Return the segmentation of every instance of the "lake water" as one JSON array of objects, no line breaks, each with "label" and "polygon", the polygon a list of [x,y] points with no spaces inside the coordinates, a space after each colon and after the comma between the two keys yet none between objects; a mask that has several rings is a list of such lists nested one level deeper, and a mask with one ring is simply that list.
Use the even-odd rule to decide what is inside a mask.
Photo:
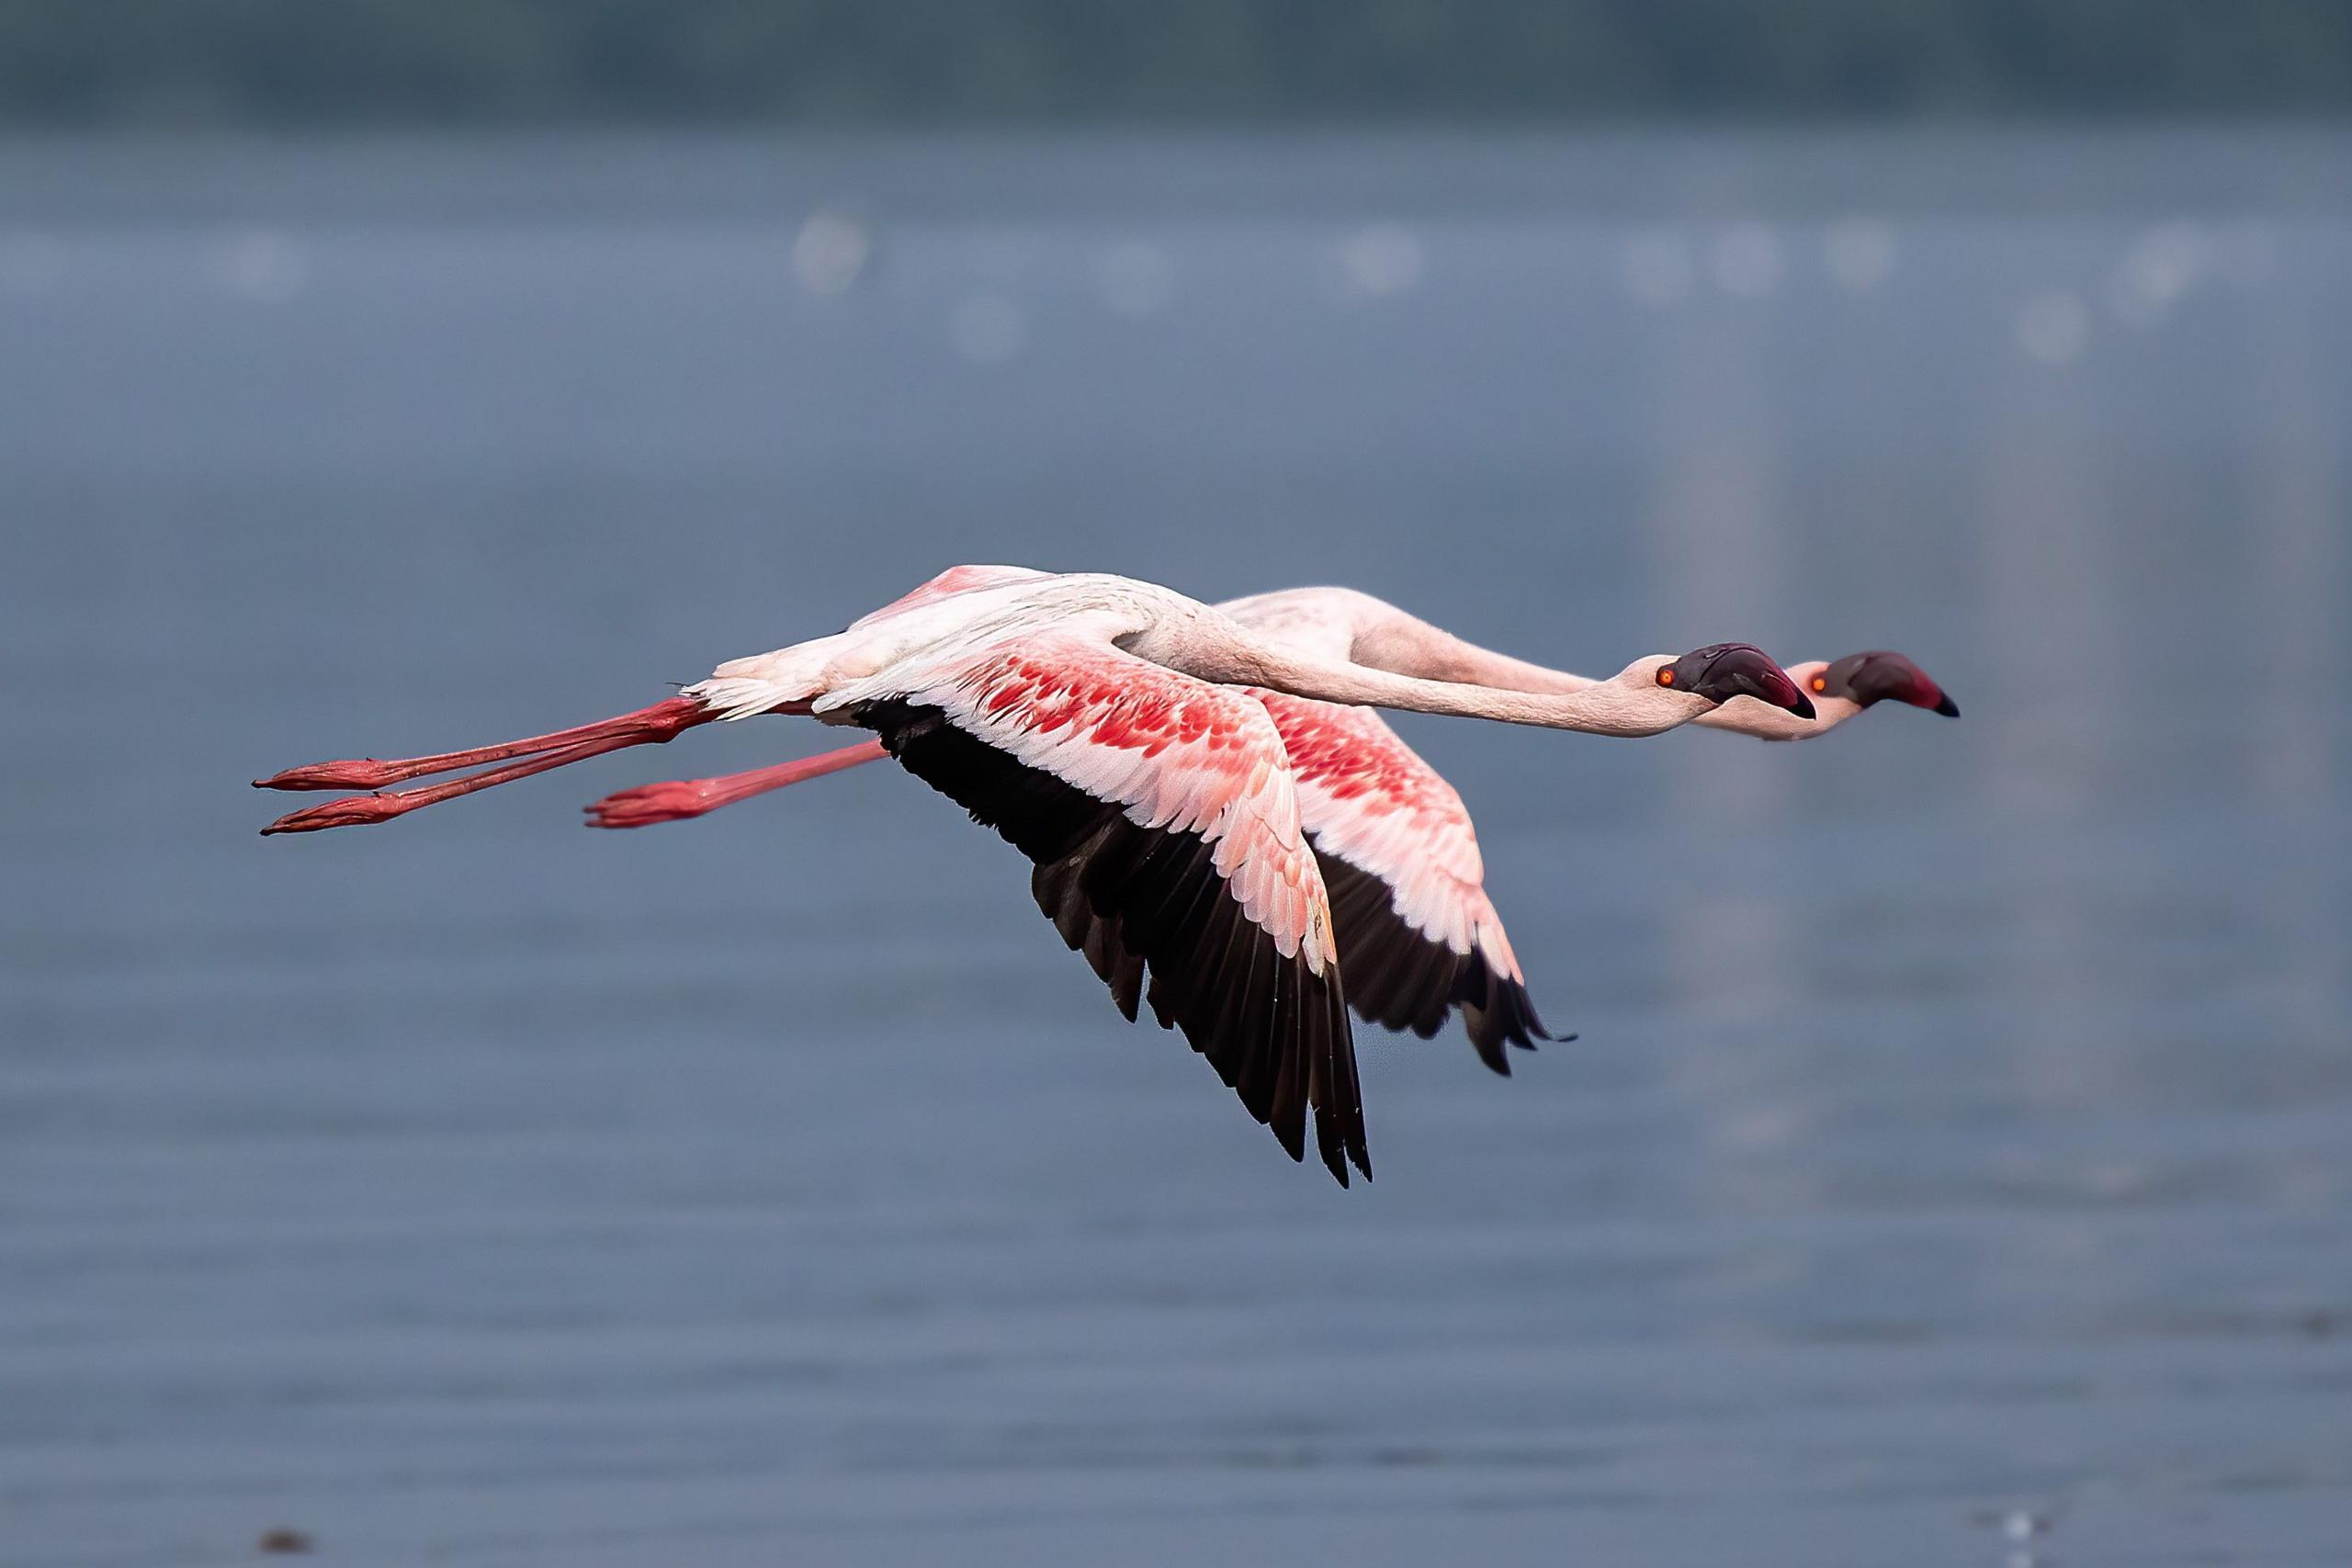
[{"label": "lake water", "polygon": [[[2086,135],[921,142],[9,143],[0,159],[0,1557],[13,1564],[235,1563],[285,1527],[341,1564],[1235,1562],[1979,1565],[2352,1562],[2352,135],[2174,132]],[[263,841],[252,775],[317,758],[473,744],[638,705],[728,657],[826,631],[961,559],[1132,572],[1208,597],[1327,580],[1365,587],[1508,650],[1589,671],[1732,637],[1795,659],[1897,646],[1946,683],[1965,719],[1879,710],[1817,745],[1770,748],[1695,731],[1637,743],[1407,720],[1476,811],[1498,898],[1547,1020],[1584,1035],[1490,1077],[1461,1040],[1358,1035],[1378,1180],[1350,1193],[1288,1162],[1176,1039],[1125,1024],[1034,912],[1019,857],[894,769],[865,769],[673,829],[586,834],[576,807],[623,784],[758,764],[839,741],[770,720],[609,759],[368,832]]]}]

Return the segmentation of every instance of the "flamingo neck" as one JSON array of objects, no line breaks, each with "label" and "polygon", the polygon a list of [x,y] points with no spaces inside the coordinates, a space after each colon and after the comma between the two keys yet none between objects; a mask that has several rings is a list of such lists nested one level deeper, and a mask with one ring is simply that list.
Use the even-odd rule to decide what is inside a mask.
[{"label": "flamingo neck", "polygon": [[1476,645],[1401,612],[1390,610],[1357,629],[1351,657],[1367,665],[1430,680],[1532,693],[1572,695],[1603,683],[1597,679],[1537,664]]},{"label": "flamingo neck", "polygon": [[[1431,681],[1521,692],[1566,695],[1594,691],[1609,684],[1595,678],[1537,664],[1476,645],[1370,596],[1348,593],[1331,615],[1343,626],[1351,660],[1378,669]],[[1849,700],[1815,694],[1815,718],[1809,720],[1751,697],[1736,696],[1690,721],[1707,728],[1768,740],[1799,740],[1818,737],[1863,711]]]},{"label": "flamingo neck", "polygon": [[1697,721],[1712,728],[1772,741],[1793,741],[1815,738],[1860,713],[1862,707],[1846,699],[1811,694],[1816,716],[1810,721],[1747,695],[1735,696]]},{"label": "flamingo neck", "polygon": [[1261,686],[1297,696],[1335,703],[1477,718],[1535,727],[1623,737],[1649,736],[1684,724],[1713,705],[1686,693],[1596,681],[1572,692],[1536,692],[1430,679],[1291,650],[1230,624],[1206,637],[1189,637],[1166,661],[1201,678],[1227,683]]}]

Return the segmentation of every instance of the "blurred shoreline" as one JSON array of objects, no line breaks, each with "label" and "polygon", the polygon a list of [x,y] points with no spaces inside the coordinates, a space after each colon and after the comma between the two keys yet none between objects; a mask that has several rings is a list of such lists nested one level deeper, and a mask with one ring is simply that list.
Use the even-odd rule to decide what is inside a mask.
[{"label": "blurred shoreline", "polygon": [[1374,130],[824,133],[571,130],[515,132],[287,134],[8,133],[0,136],[0,230],[51,223],[148,226],[227,221],[518,223],[594,217],[604,223],[793,220],[812,205],[849,203],[891,217],[1046,220],[1063,213],[1265,220],[1357,214],[1532,220],[1770,211],[1792,217],[1851,210],[2125,214],[2178,209],[2340,212],[2352,209],[2352,129],[2334,122],[2183,122],[1777,130],[1623,127],[1590,130]]}]

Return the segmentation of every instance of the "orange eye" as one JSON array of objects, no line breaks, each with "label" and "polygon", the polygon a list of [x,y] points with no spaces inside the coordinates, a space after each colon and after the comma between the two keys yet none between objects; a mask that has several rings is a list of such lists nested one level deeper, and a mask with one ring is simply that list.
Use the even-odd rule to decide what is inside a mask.
[{"label": "orange eye", "polygon": [[1657,672],[1657,683],[1662,686],[1672,686],[1675,680],[1675,672],[1671,667],[1661,668]]},{"label": "orange eye", "polygon": [[1826,692],[1826,677],[1817,675],[1812,679],[1810,683],[1812,690],[1817,693]]}]

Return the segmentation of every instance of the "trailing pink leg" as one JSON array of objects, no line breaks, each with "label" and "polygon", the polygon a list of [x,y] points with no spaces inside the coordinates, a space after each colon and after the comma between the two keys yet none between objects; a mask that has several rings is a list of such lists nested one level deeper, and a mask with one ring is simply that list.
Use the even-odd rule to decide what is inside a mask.
[{"label": "trailing pink leg", "polygon": [[585,808],[589,826],[608,829],[632,828],[698,817],[718,807],[807,780],[887,757],[888,751],[878,741],[868,741],[827,753],[762,769],[723,776],[647,784],[609,795]]},{"label": "trailing pink leg", "polygon": [[625,737],[582,742],[544,755],[423,788],[392,793],[360,795],[328,801],[288,814],[260,830],[266,836],[384,822],[419,808],[640,743],[638,739]]},{"label": "trailing pink leg", "polygon": [[600,751],[633,745],[665,742],[684,729],[718,716],[697,700],[682,694],[637,711],[598,722],[545,735],[473,750],[398,760],[345,760],[297,767],[254,782],[254,787],[286,790],[372,790],[425,775],[595,744]]}]

